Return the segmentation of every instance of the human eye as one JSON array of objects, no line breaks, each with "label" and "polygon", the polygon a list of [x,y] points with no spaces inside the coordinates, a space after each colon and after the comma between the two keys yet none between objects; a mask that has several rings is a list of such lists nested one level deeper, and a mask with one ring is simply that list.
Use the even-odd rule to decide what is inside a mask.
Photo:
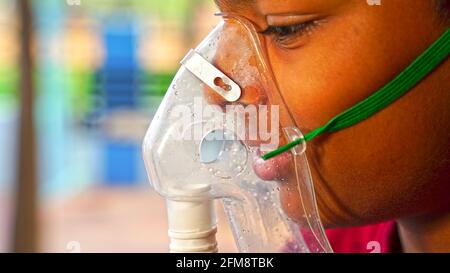
[{"label": "human eye", "polygon": [[269,26],[261,33],[272,38],[273,42],[275,42],[278,46],[286,48],[291,48],[296,46],[301,38],[314,32],[316,28],[320,25],[320,21],[316,20],[312,20],[310,21],[282,26]]}]

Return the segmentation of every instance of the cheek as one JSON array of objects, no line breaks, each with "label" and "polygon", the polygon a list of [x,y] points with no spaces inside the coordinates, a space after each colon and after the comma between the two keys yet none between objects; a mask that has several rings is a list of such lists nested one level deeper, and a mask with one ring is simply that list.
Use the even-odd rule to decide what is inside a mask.
[{"label": "cheek", "polygon": [[[298,51],[289,53],[274,53],[271,57],[273,70],[282,94],[294,116],[298,125],[307,132],[325,124],[329,119],[367,97],[375,90],[384,83],[384,79],[377,79],[376,68],[368,68],[348,56],[348,52],[332,52],[324,47],[312,48],[307,47]],[[368,53],[368,59],[373,58]],[[330,58],[336,61],[329,62]]]},{"label": "cheek", "polygon": [[[428,158],[436,158],[431,145],[435,140],[427,141],[427,130],[422,128],[434,126],[426,120],[433,120],[432,116],[439,116],[439,110],[424,109],[418,110],[417,106],[427,99],[418,95],[409,95],[393,105],[367,120],[355,126],[332,134],[317,138],[308,145],[308,158],[310,162],[320,210],[325,221],[331,225],[351,225],[371,222],[418,211],[422,199],[421,195],[430,176],[427,171],[420,171],[428,168],[430,164]],[[269,59],[280,90],[298,126],[304,133],[323,125],[331,118],[371,95],[399,73],[434,40],[423,27],[417,26],[417,30],[428,39],[418,40],[403,30],[411,28],[411,22],[402,22],[395,18],[375,18],[369,14],[362,12],[348,23],[343,23],[341,19],[313,38],[301,48],[294,50],[280,50],[267,43]],[[293,205],[298,207],[299,199],[286,191],[284,203]],[[285,208],[294,215],[300,216],[301,212],[292,208]],[[419,129],[417,125],[420,119],[427,125]],[[405,48],[405,42],[413,46]],[[391,22],[382,25],[378,22]]]},{"label": "cheek", "polygon": [[[317,138],[308,144],[308,157],[311,169],[321,217],[325,226],[330,227],[366,224],[435,209],[442,204],[441,200],[449,199],[442,196],[450,192],[442,183],[436,183],[434,188],[430,187],[436,162],[447,160],[441,147],[447,147],[443,141],[446,135],[445,126],[439,125],[438,120],[449,120],[442,115],[445,111],[445,96],[430,98],[429,93],[430,87],[424,87],[413,91],[393,105],[367,120],[357,125],[335,133]],[[341,104],[342,98],[348,98],[352,103],[365,92],[367,97],[374,88],[361,88],[358,95],[346,93],[352,88],[352,79],[347,79],[347,87],[344,81],[326,82],[326,78],[321,79],[317,76],[307,74],[291,80],[293,86],[299,87],[295,92],[288,85],[282,84],[290,93],[286,94],[298,126],[305,131],[316,128],[338,113],[346,109]],[[283,193],[284,210],[292,217],[301,217],[303,212],[300,198],[292,194],[292,187],[285,187]],[[320,87],[325,91],[316,90],[316,96],[311,95],[307,88]],[[372,76],[361,73],[359,77],[366,77],[369,85]],[[335,95],[329,95],[331,91],[340,94],[340,99]],[[418,104],[423,106],[418,111]],[[298,103],[292,103],[297,98]]]}]

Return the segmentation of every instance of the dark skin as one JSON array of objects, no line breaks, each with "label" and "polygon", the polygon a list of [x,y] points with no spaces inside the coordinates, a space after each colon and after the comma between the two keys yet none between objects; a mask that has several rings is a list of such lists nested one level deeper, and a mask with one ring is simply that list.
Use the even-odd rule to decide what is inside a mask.
[{"label": "dark skin", "polygon": [[[369,224],[392,219],[397,219],[404,252],[450,251],[450,62],[446,61],[405,96],[369,119],[347,129],[320,137],[308,143],[308,155],[321,217],[326,227],[339,227]],[[423,0],[408,0],[382,1],[382,5],[374,7],[361,0],[288,0],[282,1],[260,0],[249,1],[216,0],[221,11],[235,13],[252,21],[259,32],[272,28],[261,38],[267,49],[268,58],[281,93],[297,125],[305,133],[324,124],[331,118],[364,99],[390,81],[436,40],[450,25],[439,17],[433,1]],[[294,217],[300,215],[299,197],[285,191],[282,197],[287,213]],[[296,26],[310,23],[301,34],[286,30],[286,26]],[[223,62],[220,67],[226,71],[227,62]]]}]

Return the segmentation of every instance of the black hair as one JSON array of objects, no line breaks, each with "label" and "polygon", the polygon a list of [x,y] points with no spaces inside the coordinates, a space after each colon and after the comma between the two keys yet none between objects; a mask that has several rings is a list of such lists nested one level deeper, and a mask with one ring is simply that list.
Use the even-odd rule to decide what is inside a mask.
[{"label": "black hair", "polygon": [[437,0],[437,8],[439,13],[445,20],[450,21],[450,0]]}]

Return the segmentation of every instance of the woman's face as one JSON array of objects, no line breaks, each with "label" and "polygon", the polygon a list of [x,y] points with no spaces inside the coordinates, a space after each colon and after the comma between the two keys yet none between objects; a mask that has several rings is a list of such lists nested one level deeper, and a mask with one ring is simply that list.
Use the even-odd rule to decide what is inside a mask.
[{"label": "woman's face", "polygon": [[[443,33],[447,26],[439,20],[433,1],[413,0],[380,1],[382,5],[368,5],[372,1],[354,0],[216,0],[221,11],[235,13],[252,21],[258,30],[265,33],[263,41],[277,84],[298,126],[304,133],[321,126],[330,119],[370,95],[395,77]],[[405,217],[448,208],[450,189],[450,105],[449,62],[446,62],[404,97],[367,120],[347,129],[331,134],[322,136],[308,143],[308,157],[313,177],[321,217],[326,227],[365,224],[388,219]],[[283,200],[289,214],[295,217],[300,207],[298,196],[284,193]],[[233,46],[233,40],[220,47],[219,51]],[[220,64],[226,70],[227,63]]]}]

